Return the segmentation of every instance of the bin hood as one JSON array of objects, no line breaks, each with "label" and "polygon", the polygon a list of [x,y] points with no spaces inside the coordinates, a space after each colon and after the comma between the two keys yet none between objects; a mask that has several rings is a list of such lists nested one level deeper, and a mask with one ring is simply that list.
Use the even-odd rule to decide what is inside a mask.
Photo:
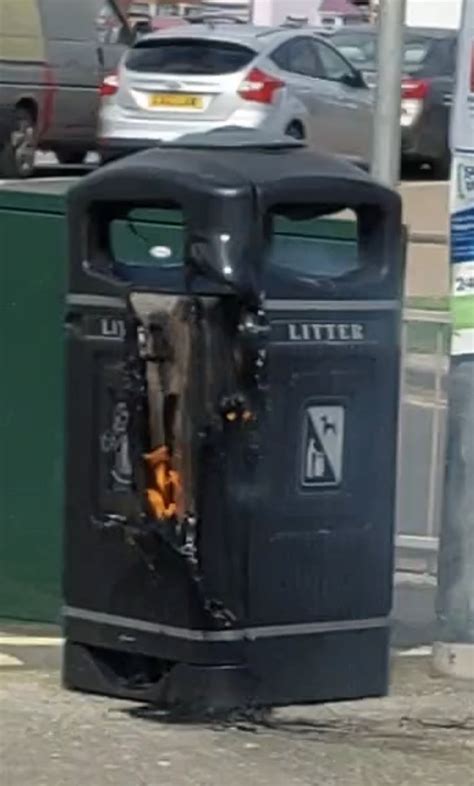
[{"label": "bin hood", "polygon": [[102,272],[113,269],[109,224],[115,219],[124,217],[138,208],[178,209],[182,211],[185,231],[185,264],[190,285],[197,276],[226,287],[248,304],[258,303],[263,289],[262,276],[271,241],[273,215],[281,215],[298,220],[333,214],[347,207],[371,220],[374,212],[399,219],[400,209],[398,195],[373,181],[366,173],[338,158],[312,152],[301,143],[286,137],[272,137],[241,128],[184,137],[177,142],[141,152],[104,167],[87,177],[69,195],[74,263],[79,266],[102,264]]}]

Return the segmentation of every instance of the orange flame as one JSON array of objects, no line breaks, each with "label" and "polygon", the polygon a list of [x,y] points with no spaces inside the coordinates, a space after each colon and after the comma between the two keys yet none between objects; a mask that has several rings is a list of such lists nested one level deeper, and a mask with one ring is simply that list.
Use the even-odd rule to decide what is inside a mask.
[{"label": "orange flame", "polygon": [[144,458],[148,466],[153,485],[147,488],[146,492],[149,505],[155,514],[157,518],[164,518],[169,519],[174,517],[177,513],[179,498],[181,494],[181,484],[178,472],[171,468],[171,459],[169,450],[167,446],[162,446],[157,448],[149,454],[145,454]]}]

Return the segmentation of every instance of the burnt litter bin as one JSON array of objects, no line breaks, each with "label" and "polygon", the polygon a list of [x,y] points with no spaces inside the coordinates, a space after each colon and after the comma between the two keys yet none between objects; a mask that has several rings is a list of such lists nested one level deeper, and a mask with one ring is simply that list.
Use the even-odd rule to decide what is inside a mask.
[{"label": "burnt litter bin", "polygon": [[[347,163],[282,142],[258,148],[241,137],[204,138],[140,153],[89,175],[72,191],[68,205],[71,265],[67,315],[68,369],[68,450],[65,552],[65,685],[72,688],[170,705],[217,708],[319,701],[381,695],[387,691],[394,521],[403,254],[399,197]],[[357,253],[324,267],[316,246],[304,267],[272,258],[272,234],[276,215],[299,221],[344,210],[355,211],[358,230]],[[184,220],[184,255],[179,264],[125,265],[112,254],[113,225],[138,208],[180,209]]]}]

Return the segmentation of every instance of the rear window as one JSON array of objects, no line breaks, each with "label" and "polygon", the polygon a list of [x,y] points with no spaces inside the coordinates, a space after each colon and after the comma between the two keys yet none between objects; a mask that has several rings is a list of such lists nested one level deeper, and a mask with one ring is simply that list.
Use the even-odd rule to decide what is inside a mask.
[{"label": "rear window", "polygon": [[156,72],[162,74],[197,75],[220,75],[229,74],[240,71],[248,65],[255,56],[255,52],[250,48],[234,43],[222,41],[192,40],[179,40],[161,41],[150,39],[141,42],[129,51],[126,60],[126,67],[131,70],[141,72]]},{"label": "rear window", "polygon": [[[377,36],[358,33],[340,33],[332,37],[332,42],[345,57],[358,69],[371,71],[376,70],[377,58]],[[427,59],[434,41],[427,37],[406,39],[404,50],[403,67],[405,73],[414,73],[422,68]]]},{"label": "rear window", "polygon": [[418,38],[406,42],[404,53],[404,69],[406,73],[413,73],[421,69],[427,58],[432,46],[433,42],[431,39],[425,38]]}]

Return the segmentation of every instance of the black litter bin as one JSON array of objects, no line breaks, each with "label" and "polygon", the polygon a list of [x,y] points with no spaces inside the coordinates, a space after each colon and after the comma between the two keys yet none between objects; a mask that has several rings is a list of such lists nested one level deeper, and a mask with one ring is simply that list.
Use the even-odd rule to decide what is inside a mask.
[{"label": "black litter bin", "polygon": [[[143,152],[90,175],[72,191],[69,202],[71,272],[66,325],[68,348],[68,454],[64,584],[65,684],[73,688],[154,702],[209,708],[295,703],[381,695],[387,691],[394,521],[403,255],[400,198],[352,166],[283,141],[263,146],[238,135],[218,135],[212,140],[193,138],[177,146]],[[296,221],[335,213],[350,208],[357,217],[357,254],[328,267],[319,263],[317,248],[303,266],[271,255],[274,218],[281,215]],[[180,209],[183,215],[184,251],[181,264],[124,265],[113,252],[113,226],[138,208]]]}]

